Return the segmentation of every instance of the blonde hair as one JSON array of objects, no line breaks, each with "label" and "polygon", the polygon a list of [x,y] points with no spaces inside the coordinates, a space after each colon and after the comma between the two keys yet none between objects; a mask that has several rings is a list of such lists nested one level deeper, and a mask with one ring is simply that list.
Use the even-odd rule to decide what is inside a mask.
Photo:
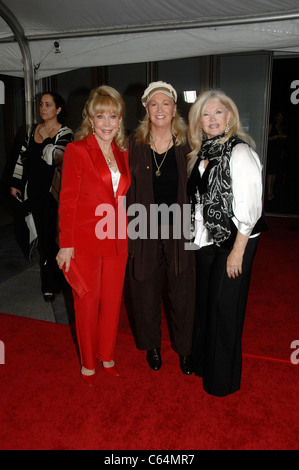
[{"label": "blonde hair", "polygon": [[125,104],[119,92],[110,86],[103,85],[92,90],[82,112],[83,120],[80,127],[75,135],[75,140],[81,140],[85,138],[93,132],[92,125],[89,118],[92,118],[97,114],[112,110],[118,117],[122,119],[119,130],[114,139],[115,144],[122,150],[126,150],[125,139],[125,132],[123,120],[125,109]]},{"label": "blonde hair", "polygon": [[237,135],[255,149],[255,144],[252,138],[248,135],[244,131],[240,121],[238,109],[233,100],[220,90],[211,89],[201,93],[191,107],[189,112],[188,141],[192,151],[187,155],[188,161],[187,166],[188,174],[190,174],[195,163],[203,142],[204,134],[201,126],[201,122],[204,110],[208,102],[213,99],[218,100],[231,114],[229,124],[229,128],[225,133],[224,137],[218,140],[220,144],[224,143],[234,135]]},{"label": "blonde hair", "polygon": [[[172,119],[171,128],[171,132],[175,139],[175,145],[184,145],[187,141],[187,125],[184,120],[176,110],[174,118]],[[151,123],[147,113],[144,118],[140,123],[136,131],[136,141],[140,143],[149,145],[150,141],[150,137]]]}]

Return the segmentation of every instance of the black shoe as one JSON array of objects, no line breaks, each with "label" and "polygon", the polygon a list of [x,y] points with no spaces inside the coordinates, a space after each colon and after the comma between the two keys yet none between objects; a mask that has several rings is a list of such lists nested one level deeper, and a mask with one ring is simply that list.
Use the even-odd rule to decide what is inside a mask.
[{"label": "black shoe", "polygon": [[55,299],[55,294],[50,293],[48,294],[43,294],[45,302],[53,302]]},{"label": "black shoe", "polygon": [[191,355],[186,356],[180,355],[179,356],[180,368],[185,375],[191,375],[193,372],[192,360]]},{"label": "black shoe", "polygon": [[147,355],[146,358],[149,365],[152,370],[158,371],[161,367],[162,363],[160,353],[160,348],[155,348],[157,349],[154,349],[147,351]]}]

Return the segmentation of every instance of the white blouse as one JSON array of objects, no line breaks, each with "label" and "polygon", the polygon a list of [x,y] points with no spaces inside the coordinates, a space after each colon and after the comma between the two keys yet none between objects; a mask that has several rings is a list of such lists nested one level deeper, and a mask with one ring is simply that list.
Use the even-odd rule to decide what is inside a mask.
[{"label": "white blouse", "polygon": [[[234,215],[232,219],[238,230],[244,235],[250,237],[253,229],[256,223],[262,214],[263,199],[262,166],[258,156],[254,150],[247,145],[240,143],[233,148],[230,160],[230,164],[231,184],[233,196],[233,200],[232,207]],[[208,231],[204,225],[202,204],[198,203],[195,208],[195,218],[194,243],[200,247],[214,243]],[[203,160],[199,164],[199,171],[201,176],[205,170]],[[251,237],[257,236],[257,233]]]}]

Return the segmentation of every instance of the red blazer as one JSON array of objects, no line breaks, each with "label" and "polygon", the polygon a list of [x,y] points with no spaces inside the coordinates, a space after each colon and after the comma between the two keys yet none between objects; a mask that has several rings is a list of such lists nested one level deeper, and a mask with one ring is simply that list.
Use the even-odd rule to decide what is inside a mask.
[{"label": "red blazer", "polygon": [[112,255],[123,254],[127,252],[127,221],[123,199],[130,185],[130,174],[128,164],[128,151],[122,151],[112,142],[112,148],[121,175],[116,196],[114,196],[110,171],[94,135],[90,135],[85,139],[73,142],[67,145],[64,156],[60,196],[59,219],[59,240],[60,248],[75,247],[75,252],[85,253],[91,255]]}]

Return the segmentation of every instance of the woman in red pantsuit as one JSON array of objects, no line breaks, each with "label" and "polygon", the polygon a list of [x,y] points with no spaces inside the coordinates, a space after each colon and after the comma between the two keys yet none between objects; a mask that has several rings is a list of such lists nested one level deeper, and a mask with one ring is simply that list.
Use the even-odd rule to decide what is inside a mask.
[{"label": "woman in red pantsuit", "polygon": [[[83,121],[73,143],[67,146],[63,166],[59,213],[60,247],[57,257],[58,266],[63,270],[73,289],[77,336],[81,360],[81,376],[88,385],[93,385],[95,374],[96,357],[101,361],[105,371],[119,376],[113,358],[127,257],[127,223],[124,202],[124,197],[130,185],[130,175],[128,165],[128,153],[125,147],[123,119],[124,113],[124,102],[116,90],[108,86],[101,86],[91,92],[83,112]],[[81,295],[70,279],[74,274],[77,269],[79,278],[87,287],[87,292]]]}]

